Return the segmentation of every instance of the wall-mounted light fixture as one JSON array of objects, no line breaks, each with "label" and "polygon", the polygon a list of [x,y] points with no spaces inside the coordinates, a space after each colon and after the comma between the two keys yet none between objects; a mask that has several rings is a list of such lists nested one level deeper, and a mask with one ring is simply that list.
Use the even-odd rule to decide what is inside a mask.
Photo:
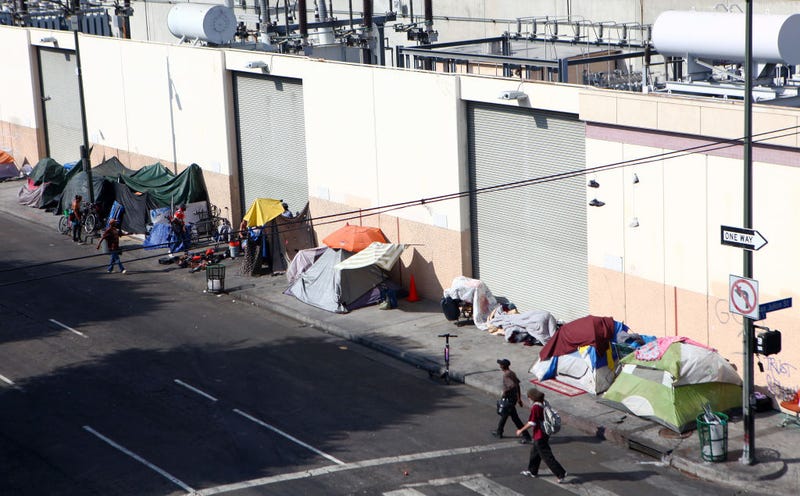
[{"label": "wall-mounted light fixture", "polygon": [[605,202],[599,200],[595,198],[596,199],[592,199],[589,203],[589,206],[596,207],[601,207],[605,205]]},{"label": "wall-mounted light fixture", "polygon": [[263,61],[259,60],[255,61],[251,61],[249,62],[244,66],[248,69],[261,69],[263,73],[267,73],[269,72],[269,68],[267,63]]},{"label": "wall-mounted light fixture", "polygon": [[633,184],[638,184],[640,181],[637,174],[635,172],[633,175]]},{"label": "wall-mounted light fixture", "polygon": [[600,185],[595,179],[591,179],[588,183],[588,187],[593,188],[599,188],[600,186]]},{"label": "wall-mounted light fixture", "polygon": [[43,43],[55,43],[57,42],[57,38],[50,36],[52,37],[45,37],[40,39],[40,42]]},{"label": "wall-mounted light fixture", "polygon": [[515,100],[519,101],[528,99],[528,95],[521,91],[503,91],[498,97],[498,99],[505,100]]},{"label": "wall-mounted light fixture", "polygon": [[630,223],[629,222],[629,227],[634,228],[639,227],[640,223],[639,225],[638,217],[634,217]]}]

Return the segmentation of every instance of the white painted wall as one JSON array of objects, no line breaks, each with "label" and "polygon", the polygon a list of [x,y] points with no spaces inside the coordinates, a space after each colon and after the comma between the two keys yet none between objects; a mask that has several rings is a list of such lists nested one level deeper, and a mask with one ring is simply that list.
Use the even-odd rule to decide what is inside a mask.
[{"label": "white painted wall", "polygon": [[166,165],[198,163],[205,170],[231,175],[228,139],[229,125],[223,54],[217,50],[187,47],[87,36],[81,38],[81,50],[85,89],[88,132],[91,140],[104,145],[142,155],[161,158]]},{"label": "white painted wall", "polygon": [[5,27],[0,30],[0,46],[3,52],[3,63],[6,68],[3,72],[0,82],[0,121],[31,128],[37,128],[39,124],[35,105],[36,85],[34,54],[29,42],[29,31],[25,29]]}]

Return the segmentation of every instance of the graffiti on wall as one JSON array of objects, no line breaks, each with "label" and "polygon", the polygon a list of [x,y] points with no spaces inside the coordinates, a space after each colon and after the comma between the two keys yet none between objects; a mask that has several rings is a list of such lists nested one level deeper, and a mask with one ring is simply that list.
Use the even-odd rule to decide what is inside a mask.
[{"label": "graffiti on wall", "polygon": [[791,398],[800,387],[798,380],[797,367],[774,356],[770,356],[766,358],[765,376],[766,376],[768,390],[773,394],[776,399],[783,400]]},{"label": "graffiti on wall", "polygon": [[715,311],[715,315],[719,323],[723,324],[728,324],[732,320],[739,324],[743,324],[743,319],[741,315],[735,314],[731,314],[729,311],[729,301],[718,298],[714,306]]}]

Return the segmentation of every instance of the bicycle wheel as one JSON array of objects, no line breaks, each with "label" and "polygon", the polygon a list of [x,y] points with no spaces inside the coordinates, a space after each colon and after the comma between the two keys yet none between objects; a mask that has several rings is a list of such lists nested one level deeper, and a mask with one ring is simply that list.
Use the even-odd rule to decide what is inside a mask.
[{"label": "bicycle wheel", "polygon": [[59,232],[64,235],[68,234],[70,229],[68,220],[67,216],[62,215],[59,219],[58,223],[58,227],[57,227]]},{"label": "bicycle wheel", "polygon": [[83,223],[83,229],[87,234],[94,232],[97,226],[97,217],[95,213],[90,213],[84,216]]}]

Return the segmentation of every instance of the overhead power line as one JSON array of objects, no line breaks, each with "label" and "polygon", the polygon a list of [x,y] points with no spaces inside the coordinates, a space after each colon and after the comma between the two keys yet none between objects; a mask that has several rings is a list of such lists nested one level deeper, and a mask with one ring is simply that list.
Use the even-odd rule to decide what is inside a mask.
[{"label": "overhead power line", "polygon": [[[326,215],[309,219],[313,225],[325,225],[370,217],[402,209],[482,194],[502,191],[551,182],[615,169],[648,164],[678,158],[692,154],[709,152],[741,145],[742,138],[727,139],[667,152],[585,168],[488,186],[435,196]],[[766,142],[780,138],[796,135],[800,125],[796,125],[755,134],[753,138],[761,135],[761,139],[753,139],[754,143]],[[85,256],[45,262],[0,270],[1,273],[92,258],[106,254],[94,254]],[[95,269],[101,266],[73,270],[61,273],[0,284],[1,287],[70,274]],[[292,225],[291,220],[279,231],[279,234],[300,229],[306,229],[306,225]],[[159,254],[128,260],[132,262],[163,256]],[[202,247],[210,245],[211,237],[206,236]],[[146,248],[142,246],[123,251],[127,253]],[[242,231],[231,231],[230,236],[240,235]]]}]

